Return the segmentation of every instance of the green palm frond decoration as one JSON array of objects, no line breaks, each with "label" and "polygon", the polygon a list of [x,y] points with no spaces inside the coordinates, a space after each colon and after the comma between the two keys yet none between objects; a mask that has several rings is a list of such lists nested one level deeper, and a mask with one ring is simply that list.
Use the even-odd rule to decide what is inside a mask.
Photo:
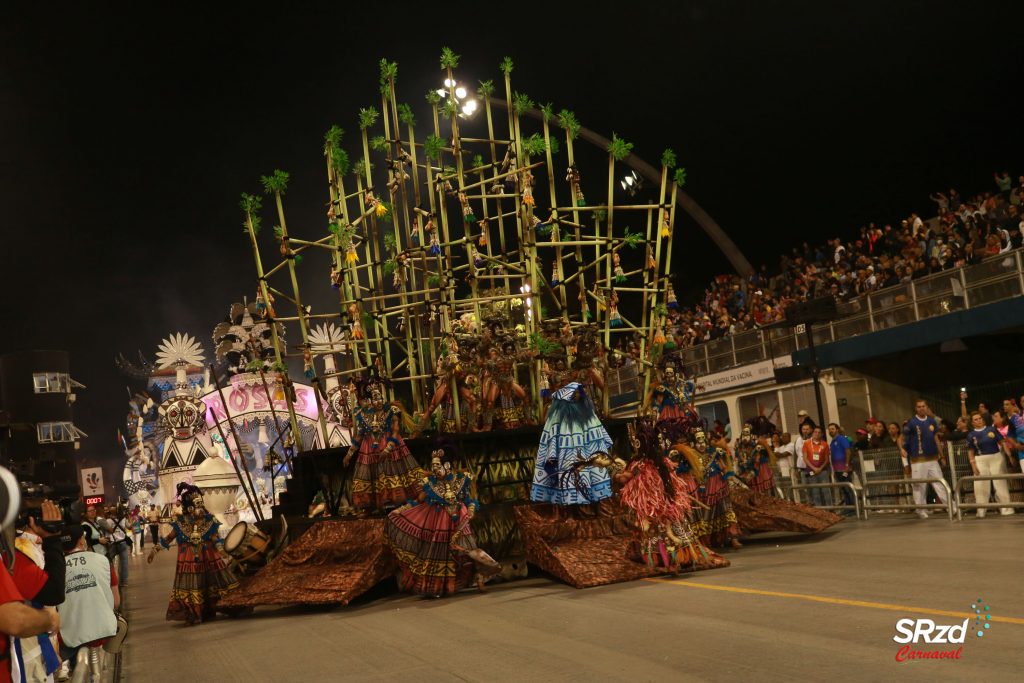
[{"label": "green palm frond decoration", "polygon": [[423,145],[424,149],[424,152],[428,159],[439,162],[442,149],[444,146],[444,140],[437,136],[433,135],[429,135],[424,141]]},{"label": "green palm frond decoration", "polygon": [[634,146],[634,145],[620,138],[613,131],[613,136],[612,140],[607,147],[607,150],[612,157],[617,161],[621,161],[629,155]]},{"label": "green palm frond decoration", "polygon": [[598,221],[604,221],[607,217],[607,210],[603,208],[593,210],[593,214],[594,218]]},{"label": "green palm frond decoration", "polygon": [[372,329],[375,324],[375,319],[373,315],[368,312],[364,311],[361,316],[362,325],[364,330],[368,330]]},{"label": "green palm frond decoration", "polygon": [[560,151],[560,144],[556,138],[550,136],[548,146],[552,155],[557,155]]},{"label": "green palm frond decoration", "polygon": [[655,306],[653,310],[654,315],[658,317],[662,317],[668,315],[668,310],[665,304],[662,303]]},{"label": "green palm frond decoration", "polygon": [[663,166],[670,169],[675,167],[677,164],[677,160],[675,152],[670,147],[664,150],[661,158],[661,162]]},{"label": "green palm frond decoration", "polygon": [[428,103],[432,105],[436,105],[440,102],[441,96],[436,90],[429,90],[426,94],[425,98]]},{"label": "green palm frond decoration", "polygon": [[273,225],[273,231],[275,238],[279,239],[283,238],[284,233],[282,227],[279,225]]},{"label": "green palm frond decoration", "polygon": [[453,118],[456,114],[457,110],[457,105],[453,99],[447,99],[441,110],[441,113],[444,118],[449,119]]},{"label": "green palm frond decoration", "polygon": [[274,193],[284,195],[286,192],[289,180],[289,173],[276,168],[270,176],[261,176],[260,180],[264,188],[266,194]]},{"label": "green palm frond decoration", "polygon": [[581,125],[572,111],[564,109],[559,112],[557,117],[558,125],[568,132],[571,139],[577,139]]},{"label": "green palm frond decoration", "polygon": [[384,244],[386,251],[391,252],[396,251],[397,241],[394,234],[389,233],[384,235]]},{"label": "green palm frond decoration", "polygon": [[332,125],[324,135],[325,150],[339,146],[344,136],[345,131],[339,125]]},{"label": "green palm frond decoration", "polygon": [[513,107],[516,114],[519,115],[523,114],[534,106],[534,102],[529,96],[524,93],[515,92],[513,95]]},{"label": "green palm frond decoration", "polygon": [[544,121],[547,122],[551,120],[554,116],[553,109],[553,103],[550,102],[542,104],[539,104],[538,107],[542,115]]},{"label": "green palm frond decoration", "polygon": [[506,75],[508,75],[512,72],[514,67],[512,58],[506,55],[502,60],[499,65],[500,70]]},{"label": "green palm frond decoration", "polygon": [[276,361],[271,365],[271,370],[275,372],[287,373],[288,371],[286,364],[282,361]]},{"label": "green palm frond decoration", "polygon": [[397,267],[397,260],[393,257],[385,261],[383,265],[383,272],[385,275],[389,275],[393,274]]},{"label": "green palm frond decoration", "polygon": [[397,79],[398,67],[397,62],[390,62],[385,58],[381,58],[379,65],[379,78],[382,85],[390,81],[396,81]]},{"label": "green palm frond decoration", "polygon": [[686,182],[686,169],[681,167],[675,171],[674,178],[674,182],[678,187],[682,187]]},{"label": "green palm frond decoration", "polygon": [[556,354],[560,352],[564,352],[564,348],[559,343],[549,340],[539,333],[534,332],[529,336],[529,348],[535,350],[544,355],[552,354]]},{"label": "green palm frond decoration", "polygon": [[536,156],[542,154],[546,151],[547,147],[544,138],[539,134],[535,133],[523,140],[522,145],[524,150],[528,156]]},{"label": "green palm frond decoration", "polygon": [[[247,193],[242,193],[239,205],[240,209],[246,214],[248,219],[252,224],[254,233],[258,236],[261,226],[261,217],[258,215],[262,208],[262,199],[257,195],[251,195]],[[247,223],[243,223],[243,228],[248,232],[248,227]]]},{"label": "green palm frond decoration", "polygon": [[370,139],[369,143],[371,148],[375,151],[385,151],[387,148],[387,141],[384,136],[380,135],[381,136],[375,136]]},{"label": "green palm frond decoration", "polygon": [[493,80],[483,80],[478,82],[480,83],[477,93],[479,97],[484,98],[490,97],[495,90]]},{"label": "green palm frond decoration", "polygon": [[438,287],[440,284],[440,276],[435,274],[428,277],[427,282],[428,286],[433,287]]},{"label": "green palm frond decoration", "polygon": [[452,177],[457,175],[457,170],[454,166],[446,165],[442,167],[442,176]]},{"label": "green palm frond decoration", "polygon": [[644,242],[644,237],[642,233],[638,232],[631,232],[627,226],[623,240],[626,246],[632,250]]},{"label": "green palm frond decoration", "polygon": [[348,173],[350,166],[350,161],[348,153],[343,149],[338,147],[333,149],[331,155],[332,163],[336,172],[338,174],[343,176]]},{"label": "green palm frond decoration", "polygon": [[451,68],[452,69],[456,68],[459,64],[460,56],[454,53],[449,47],[446,46],[442,48],[440,59],[440,66],[442,70]]},{"label": "green palm frond decoration", "polygon": [[481,154],[477,154],[473,156],[471,164],[472,164],[471,168],[477,168],[484,167],[485,163]]},{"label": "green palm frond decoration", "polygon": [[373,126],[379,116],[379,114],[375,107],[371,106],[367,108],[361,108],[359,111],[359,126],[361,130],[365,130]]},{"label": "green palm frond decoration", "polygon": [[[352,166],[352,173],[357,176],[365,176],[366,169],[367,169],[365,160],[359,158]],[[369,170],[371,174],[374,169],[374,165],[371,163],[369,165]]]},{"label": "green palm frond decoration", "polygon": [[416,123],[416,119],[409,104],[402,103],[397,105],[397,111],[400,122],[406,125],[415,127]]}]

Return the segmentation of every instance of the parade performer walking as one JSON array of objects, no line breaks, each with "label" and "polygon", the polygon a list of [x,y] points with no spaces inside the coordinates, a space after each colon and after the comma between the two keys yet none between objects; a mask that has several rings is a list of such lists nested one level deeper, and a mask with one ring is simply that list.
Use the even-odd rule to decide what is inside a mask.
[{"label": "parade performer walking", "polygon": [[[596,414],[593,402],[578,382],[571,382],[552,394],[552,402],[542,431],[536,460],[530,500],[561,505],[585,505],[609,498],[612,494],[610,475],[606,469],[591,466],[573,469],[574,462],[587,459],[597,453],[609,453],[613,442]],[[571,471],[572,477],[562,476]]]},{"label": "parade performer walking", "polygon": [[453,593],[474,583],[482,592],[486,580],[501,571],[501,565],[478,546],[471,528],[471,521],[480,506],[473,493],[473,476],[466,472],[453,470],[450,457],[443,448],[432,452],[431,473],[424,478],[418,502],[398,508],[388,515],[385,527],[385,538],[400,566],[399,586],[401,590],[430,597],[439,597]]},{"label": "parade performer walking", "polygon": [[423,473],[411,454],[401,435],[403,425],[412,430],[412,422],[400,405],[387,403],[385,399],[385,380],[373,375],[360,382],[360,404],[353,412],[352,444],[342,463],[346,466],[357,456],[352,483],[352,506],[360,510],[381,511],[417,499],[421,491],[420,483]]},{"label": "parade performer walking", "polygon": [[652,386],[645,402],[646,406],[653,406],[657,413],[657,420],[687,419],[693,411],[692,404],[696,389],[694,381],[678,377],[674,363],[668,361],[662,370],[660,381]]},{"label": "parade performer walking", "polygon": [[708,562],[709,554],[695,538],[687,520],[691,505],[687,484],[675,471],[675,465],[663,454],[654,425],[646,421],[638,421],[629,427],[634,456],[624,472],[615,477],[622,485],[619,494],[621,503],[636,514],[638,538],[636,556],[650,567],[660,567],[678,572],[682,567],[694,567]]},{"label": "parade performer walking", "polygon": [[753,492],[770,493],[774,490],[774,475],[773,471],[774,457],[766,439],[756,437],[753,433],[751,425],[744,424],[736,451],[737,460],[740,471],[740,477],[749,487]]},{"label": "parade performer walking", "polygon": [[701,542],[713,548],[729,545],[734,548],[742,547],[739,541],[740,531],[730,498],[730,484],[728,480],[733,476],[731,457],[725,448],[709,443],[703,430],[694,430],[694,447],[701,456],[704,474],[698,490],[698,500],[707,507],[702,510]]},{"label": "parade performer walking", "polygon": [[148,556],[147,562],[151,563],[159,550],[169,548],[170,540],[176,540],[178,545],[178,557],[173,587],[166,615],[167,620],[183,621],[192,626],[215,616],[219,599],[240,584],[223,556],[223,541],[219,534],[219,523],[204,507],[201,489],[183,481],[177,487],[182,513],[171,521],[172,532],[159,540]]}]

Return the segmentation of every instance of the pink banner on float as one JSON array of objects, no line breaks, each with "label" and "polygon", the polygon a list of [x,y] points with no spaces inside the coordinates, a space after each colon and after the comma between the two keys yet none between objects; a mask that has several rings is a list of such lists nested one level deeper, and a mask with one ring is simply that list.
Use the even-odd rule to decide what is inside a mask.
[{"label": "pink banner on float", "polygon": [[[223,394],[232,418],[237,418],[247,413],[269,413],[271,409],[266,389],[261,385],[249,385],[241,383],[224,387]],[[294,408],[297,415],[315,423],[319,418],[313,388],[305,385],[293,384],[296,394]],[[218,392],[215,390],[201,398],[207,408],[206,419],[208,426],[214,428],[216,422],[225,420],[228,416]],[[287,402],[284,398],[273,401],[273,408],[282,416],[287,417]],[[273,397],[275,387],[271,386],[270,391]]]}]

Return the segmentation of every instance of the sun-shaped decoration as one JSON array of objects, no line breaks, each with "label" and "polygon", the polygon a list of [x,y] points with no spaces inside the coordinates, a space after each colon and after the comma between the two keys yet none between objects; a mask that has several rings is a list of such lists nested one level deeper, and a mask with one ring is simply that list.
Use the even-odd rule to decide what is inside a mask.
[{"label": "sun-shaped decoration", "polygon": [[182,333],[173,333],[158,346],[157,359],[157,364],[160,369],[171,368],[180,365],[203,366],[204,356],[202,348],[196,340],[190,335]]},{"label": "sun-shaped decoration", "polygon": [[308,339],[313,351],[320,353],[328,353],[342,351],[346,349],[344,336],[340,329],[332,323],[324,323],[310,330]]}]

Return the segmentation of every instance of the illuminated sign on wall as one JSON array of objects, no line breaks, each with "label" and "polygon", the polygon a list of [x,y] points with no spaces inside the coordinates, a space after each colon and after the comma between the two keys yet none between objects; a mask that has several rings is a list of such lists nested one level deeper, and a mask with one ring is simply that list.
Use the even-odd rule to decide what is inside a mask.
[{"label": "illuminated sign on wall", "polygon": [[[241,383],[224,388],[224,398],[232,419],[246,413],[258,413],[270,415],[272,402],[268,399],[267,391],[262,384],[251,385]],[[296,398],[294,406],[296,414],[313,422],[319,420],[313,387],[294,383]],[[207,407],[206,420],[211,429],[217,422],[222,421],[228,416],[218,392],[214,390],[201,398]],[[278,414],[287,417],[287,404],[284,398],[273,400],[273,408]],[[274,396],[275,390],[273,383],[270,383],[270,396]]]},{"label": "illuminated sign on wall", "polygon": [[85,497],[84,501],[87,506],[93,506],[102,504],[106,498],[102,495],[92,496]]}]

